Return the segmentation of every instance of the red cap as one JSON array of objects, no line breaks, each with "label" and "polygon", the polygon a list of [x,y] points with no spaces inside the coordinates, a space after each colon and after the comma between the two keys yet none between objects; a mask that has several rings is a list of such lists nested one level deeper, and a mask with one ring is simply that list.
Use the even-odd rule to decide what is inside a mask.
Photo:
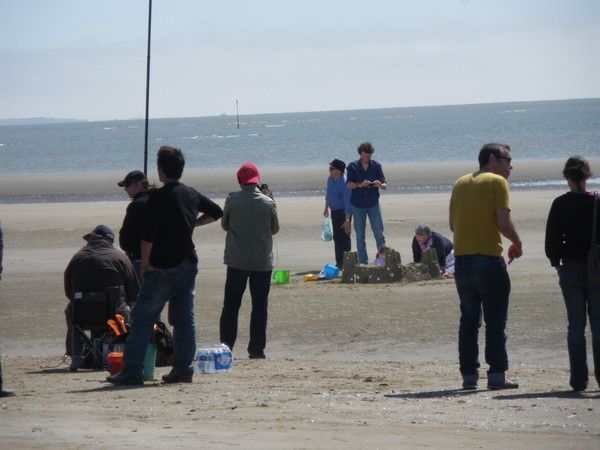
[{"label": "red cap", "polygon": [[240,184],[244,185],[259,184],[260,180],[259,172],[256,166],[252,162],[247,162],[242,165],[237,172],[237,176]]}]

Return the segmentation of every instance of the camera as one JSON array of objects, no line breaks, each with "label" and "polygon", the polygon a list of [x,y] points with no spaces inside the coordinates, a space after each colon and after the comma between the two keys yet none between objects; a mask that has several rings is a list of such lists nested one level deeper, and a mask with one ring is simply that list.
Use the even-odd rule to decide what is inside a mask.
[{"label": "camera", "polygon": [[268,196],[272,199],[273,199],[273,195],[269,187],[266,183],[264,183],[257,186],[261,193]]}]

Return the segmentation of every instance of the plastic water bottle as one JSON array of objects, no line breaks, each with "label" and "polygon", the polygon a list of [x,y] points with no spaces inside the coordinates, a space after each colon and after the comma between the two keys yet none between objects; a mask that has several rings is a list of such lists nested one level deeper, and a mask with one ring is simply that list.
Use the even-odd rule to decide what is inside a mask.
[{"label": "plastic water bottle", "polygon": [[220,344],[217,348],[215,354],[215,368],[218,373],[222,373],[227,372],[231,369],[233,362],[233,356],[231,351],[226,344]]},{"label": "plastic water bottle", "polygon": [[224,344],[207,348],[202,348],[197,351],[194,369],[196,374],[217,373],[223,373],[230,370],[233,362],[233,356],[231,351],[228,346]]},{"label": "plastic water bottle", "polygon": [[214,355],[210,353],[211,349],[207,348],[202,348],[197,351],[196,356],[196,363],[194,366],[196,374],[215,373],[214,359]]}]

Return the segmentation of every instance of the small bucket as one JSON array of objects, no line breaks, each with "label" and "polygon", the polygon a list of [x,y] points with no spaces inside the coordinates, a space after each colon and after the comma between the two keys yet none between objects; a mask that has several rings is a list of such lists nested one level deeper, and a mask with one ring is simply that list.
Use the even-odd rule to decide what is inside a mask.
[{"label": "small bucket", "polygon": [[336,266],[332,264],[328,263],[324,267],[321,273],[326,279],[333,279],[338,277],[340,272],[340,269]]},{"label": "small bucket", "polygon": [[124,366],[123,361],[123,352],[110,352],[107,356],[108,367],[110,375],[114,375],[122,370]]},{"label": "small bucket", "polygon": [[149,381],[154,379],[154,373],[156,361],[157,349],[155,343],[149,343],[143,364],[143,377],[144,381]]},{"label": "small bucket", "polygon": [[278,269],[273,272],[273,276],[274,284],[279,285],[288,284],[289,280],[290,270],[286,269]]}]

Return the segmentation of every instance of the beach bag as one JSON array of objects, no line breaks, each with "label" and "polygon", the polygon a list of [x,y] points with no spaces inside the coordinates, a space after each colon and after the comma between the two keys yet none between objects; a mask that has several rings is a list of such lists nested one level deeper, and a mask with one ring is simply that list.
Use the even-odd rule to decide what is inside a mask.
[{"label": "beach bag", "polygon": [[333,233],[332,222],[330,218],[325,218],[323,221],[321,229],[321,240],[324,241],[331,241],[333,237]]},{"label": "beach bag", "polygon": [[163,322],[157,322],[156,326],[156,330],[153,334],[152,338],[152,342],[156,344],[157,351],[156,358],[156,367],[170,366],[171,364],[174,351],[172,333]]},{"label": "beach bag", "polygon": [[588,252],[588,280],[600,284],[600,246],[598,243],[597,220],[598,202],[598,197],[595,193],[594,198],[593,218],[592,239],[589,251]]}]

